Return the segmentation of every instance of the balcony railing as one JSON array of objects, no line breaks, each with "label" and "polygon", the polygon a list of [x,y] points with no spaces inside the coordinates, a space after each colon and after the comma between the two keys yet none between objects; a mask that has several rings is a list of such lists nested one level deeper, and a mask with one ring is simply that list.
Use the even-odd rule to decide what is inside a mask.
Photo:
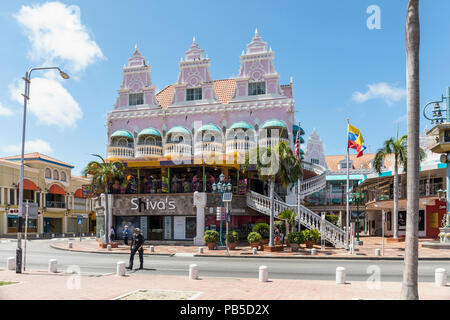
[{"label": "balcony railing", "polygon": [[228,140],[226,143],[226,149],[227,153],[236,152],[236,151],[243,152],[247,152],[247,151],[256,147],[256,143],[253,141],[246,140],[240,139],[236,140],[232,139],[234,140]]},{"label": "balcony railing", "polygon": [[164,156],[173,156],[190,157],[192,154],[192,148],[190,144],[180,143],[168,143],[164,145]]},{"label": "balcony railing", "polygon": [[280,141],[284,141],[288,143],[289,143],[288,139],[282,138],[261,138],[259,141],[259,146],[262,147],[266,148],[270,148],[277,145]]},{"label": "balcony railing", "polygon": [[212,153],[222,153],[222,147],[223,147],[222,143],[216,142],[197,142],[195,145],[195,155],[207,154]]},{"label": "balcony railing", "polygon": [[129,159],[134,158],[134,148],[130,147],[113,146],[109,146],[108,148],[107,157],[110,158],[120,158]]},{"label": "balcony railing", "polygon": [[46,207],[49,208],[60,208],[64,209],[66,208],[66,204],[65,202],[57,201],[46,201]]},{"label": "balcony railing", "polygon": [[145,157],[151,157],[156,158],[162,156],[162,152],[163,148],[161,146],[153,145],[137,145],[136,148],[136,158]]}]

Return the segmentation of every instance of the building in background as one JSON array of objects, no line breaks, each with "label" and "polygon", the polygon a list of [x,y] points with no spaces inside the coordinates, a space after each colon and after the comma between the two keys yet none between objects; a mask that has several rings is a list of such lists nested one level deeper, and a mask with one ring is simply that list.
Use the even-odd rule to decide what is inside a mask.
[{"label": "building in background", "polygon": [[[38,219],[29,219],[28,224],[28,230],[29,234],[58,235],[72,233],[86,233],[95,231],[95,214],[92,210],[91,200],[82,195],[82,186],[90,183],[89,179],[72,175],[73,166],[48,156],[38,153],[27,153],[24,158],[24,201],[28,200],[38,204]],[[0,159],[0,236],[7,236],[16,235],[18,228],[18,206],[21,156],[4,157]],[[78,224],[78,217],[82,217],[82,225]]]}]

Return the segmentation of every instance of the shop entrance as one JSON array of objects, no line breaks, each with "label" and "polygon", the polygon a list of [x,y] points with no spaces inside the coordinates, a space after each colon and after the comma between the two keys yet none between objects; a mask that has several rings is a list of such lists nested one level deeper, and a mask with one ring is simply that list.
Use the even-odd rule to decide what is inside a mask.
[{"label": "shop entrance", "polygon": [[62,219],[60,218],[44,218],[44,233],[52,233],[61,234],[62,232]]},{"label": "shop entrance", "polygon": [[163,216],[151,216],[149,217],[148,218],[148,225],[149,223],[148,230],[148,239],[151,240],[163,240]]}]

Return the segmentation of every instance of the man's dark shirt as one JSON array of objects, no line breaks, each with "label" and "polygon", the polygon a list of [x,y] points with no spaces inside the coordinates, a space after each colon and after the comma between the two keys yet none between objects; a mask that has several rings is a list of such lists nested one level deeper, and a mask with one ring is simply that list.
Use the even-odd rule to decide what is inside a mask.
[{"label": "man's dark shirt", "polygon": [[138,235],[134,234],[133,235],[132,239],[133,243],[133,246],[135,249],[139,249],[144,243],[144,237],[139,233]]}]

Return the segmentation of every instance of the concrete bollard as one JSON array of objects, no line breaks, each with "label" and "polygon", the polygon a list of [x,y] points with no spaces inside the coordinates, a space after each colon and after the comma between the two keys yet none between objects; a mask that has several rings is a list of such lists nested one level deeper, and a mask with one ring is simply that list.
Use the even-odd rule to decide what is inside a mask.
[{"label": "concrete bollard", "polygon": [[85,235],[83,232],[82,234],[83,238]]},{"label": "concrete bollard", "polygon": [[154,247],[152,244],[150,247],[150,252],[154,252]]},{"label": "concrete bollard", "polygon": [[316,248],[312,248],[311,251],[311,255],[317,255],[317,249]]},{"label": "concrete bollard", "polygon": [[71,248],[72,248],[73,245],[72,242],[68,242],[68,247]]},{"label": "concrete bollard", "polygon": [[51,259],[49,260],[48,271],[50,273],[57,273],[57,260],[55,259]]},{"label": "concrete bollard", "polygon": [[268,270],[267,266],[260,266],[259,269],[259,282],[268,282]]},{"label": "concrete bollard", "polygon": [[65,236],[64,232],[62,235],[63,239]]},{"label": "concrete bollard", "polygon": [[255,255],[257,254],[257,248],[255,247],[253,248],[252,249],[252,254]]},{"label": "concrete bollard", "polygon": [[36,234],[36,238],[39,238],[39,234]]},{"label": "concrete bollard", "polygon": [[345,284],[346,280],[346,269],[343,267],[337,267],[336,270],[336,283],[339,284]]},{"label": "concrete bollard", "polygon": [[438,286],[444,286],[444,288],[447,284],[447,274],[446,269],[441,268],[437,268],[436,270],[435,268],[435,285]]},{"label": "concrete bollard", "polygon": [[126,263],[122,261],[118,262],[117,263],[116,272],[117,276],[125,276],[126,274]]},{"label": "concrete bollard", "polygon": [[16,261],[15,257],[10,257],[8,258],[7,259],[7,269],[12,271],[16,269]]},{"label": "concrete bollard", "polygon": [[380,249],[375,249],[375,256],[380,256],[381,254],[381,253]]},{"label": "concrete bollard", "polygon": [[112,249],[111,250],[111,246],[109,243],[107,246],[107,251],[111,251]]},{"label": "concrete bollard", "polygon": [[190,264],[189,269],[189,279],[192,280],[198,280],[198,265],[196,264]]},{"label": "concrete bollard", "polygon": [[55,234],[52,234],[51,237],[54,238],[55,236]]},{"label": "concrete bollard", "polygon": [[198,253],[203,254],[203,247],[199,247],[198,249]]}]

